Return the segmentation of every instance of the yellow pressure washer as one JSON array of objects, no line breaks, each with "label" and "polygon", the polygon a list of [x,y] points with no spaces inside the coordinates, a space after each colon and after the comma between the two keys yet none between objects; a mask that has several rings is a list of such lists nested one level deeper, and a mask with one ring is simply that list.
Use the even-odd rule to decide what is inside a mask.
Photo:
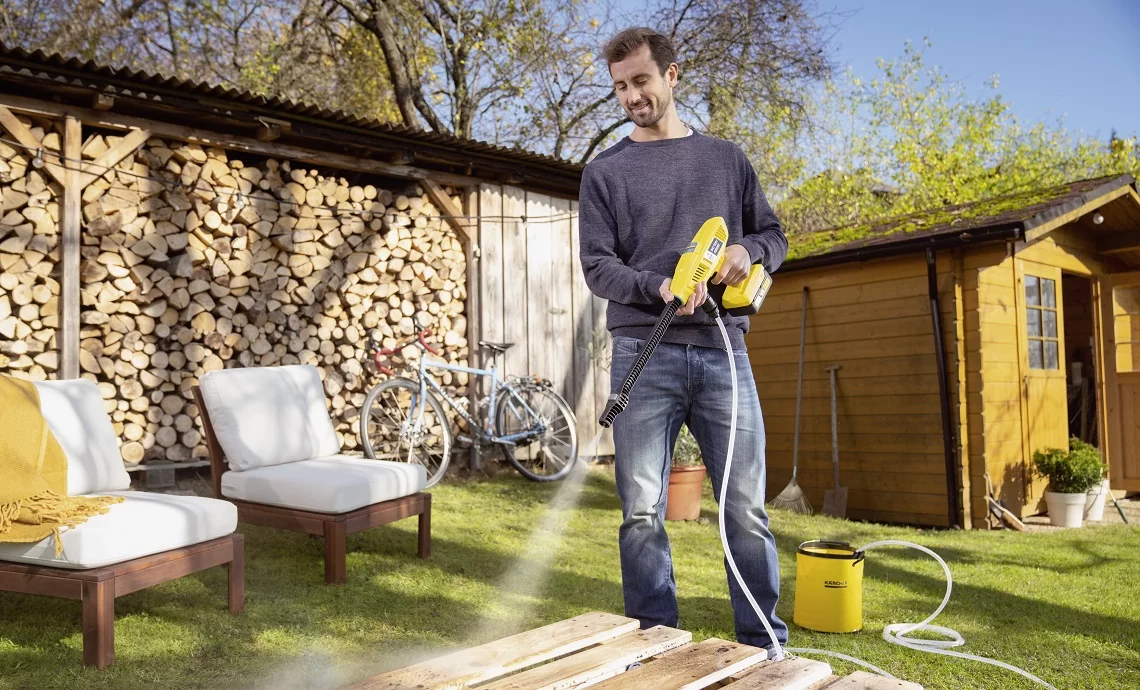
[{"label": "yellow pressure washer", "polygon": [[[628,404],[628,397],[636,381],[679,309],[687,302],[699,285],[716,275],[723,265],[728,238],[726,219],[720,216],[711,218],[704,223],[682,253],[670,283],[670,290],[675,298],[665,308],[621,388],[610,395],[599,423],[608,429]],[[736,286],[727,286],[721,299],[721,307],[731,316],[745,316],[757,313],[772,284],[772,279],[762,265],[754,264],[745,280]],[[719,314],[719,308],[711,294],[701,306],[709,316],[715,319]]]},{"label": "yellow pressure washer", "polygon": [[[674,296],[674,312],[686,303],[699,284],[712,278],[723,265],[729,230],[723,217],[713,217],[705,222],[680,257],[670,284],[670,290]],[[733,316],[742,316],[756,314],[772,283],[771,277],[761,264],[754,264],[747,278],[738,285],[727,287],[721,300],[724,311]]]}]

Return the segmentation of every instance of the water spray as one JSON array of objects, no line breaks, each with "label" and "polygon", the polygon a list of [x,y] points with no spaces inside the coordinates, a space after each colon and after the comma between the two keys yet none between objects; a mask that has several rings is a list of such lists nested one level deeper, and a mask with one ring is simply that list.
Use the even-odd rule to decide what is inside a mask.
[{"label": "water spray", "polygon": [[[705,222],[681,256],[670,285],[674,298],[666,307],[619,390],[611,393],[598,423],[604,428],[610,428],[619,414],[628,406],[630,394],[636,382],[678,311],[696,290],[697,285],[715,274],[723,263],[728,229],[723,218],[715,217]],[[885,546],[900,546],[917,549],[931,556],[942,566],[946,579],[946,591],[940,606],[921,623],[899,623],[887,625],[882,634],[885,641],[910,649],[981,662],[1012,671],[1051,690],[1056,688],[1033,674],[1005,662],[955,651],[950,648],[966,644],[961,635],[950,628],[930,624],[948,604],[952,590],[952,577],[948,566],[937,553],[921,545],[901,540],[879,540],[852,550],[856,562],[861,564],[867,550]],[[777,662],[785,660],[785,653],[829,655],[862,666],[880,675],[894,679],[893,675],[861,659],[829,650],[782,646],[739,571],[728,543],[725,522],[727,491],[733,458],[738,415],[739,393],[731,341],[715,300],[709,295],[700,307],[715,320],[721,333],[729,363],[731,382],[731,421],[724,468],[719,495],[718,522],[722,547],[730,570],[772,641],[772,659]],[[754,265],[748,277],[741,284],[727,288],[721,302],[730,315],[749,315],[757,312],[771,285],[771,279],[761,265]],[[934,640],[906,637],[919,630],[942,635],[950,639]]]}]

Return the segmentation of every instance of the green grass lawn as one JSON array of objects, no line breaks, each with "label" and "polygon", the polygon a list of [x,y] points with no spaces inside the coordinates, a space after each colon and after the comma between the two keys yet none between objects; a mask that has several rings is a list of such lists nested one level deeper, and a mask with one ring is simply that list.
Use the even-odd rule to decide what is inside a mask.
[{"label": "green grass lawn", "polygon": [[[622,613],[616,533],[621,518],[610,472],[593,470],[560,544],[549,535],[530,540],[558,486],[534,484],[512,474],[490,481],[446,484],[433,489],[433,556],[425,562],[415,558],[415,520],[350,536],[347,586],[324,586],[320,539],[245,525],[247,609],[235,617],[225,612],[225,570],[215,569],[123,597],[116,602],[116,664],[101,673],[82,667],[79,603],[0,592],[0,687],[205,687],[288,688],[331,687],[434,654],[593,610]],[[936,623],[958,630],[967,640],[964,650],[1024,667],[1060,688],[1140,688],[1140,531],[1135,527],[1109,526],[1050,533],[926,531],[775,513],[771,525],[779,543],[784,584],[779,613],[790,625],[795,582],[794,548],[812,538],[842,539],[857,545],[884,538],[910,539],[938,551],[949,563],[955,578],[953,599]],[[888,549],[869,553],[864,581],[864,632],[844,635],[815,634],[790,626],[793,646],[823,647],[857,656],[928,688],[1026,688],[1034,686],[1014,674],[975,663],[905,650],[880,639],[885,623],[919,621],[935,609],[945,589],[940,567],[926,556],[912,550]],[[713,636],[731,639],[733,627],[712,498],[706,494],[705,518],[696,523],[670,523],[682,622],[699,639]],[[502,585],[521,570],[523,590],[503,594]],[[550,557],[549,579],[541,566],[525,570],[520,555],[533,566]],[[833,660],[836,673],[850,673],[855,667]]]}]

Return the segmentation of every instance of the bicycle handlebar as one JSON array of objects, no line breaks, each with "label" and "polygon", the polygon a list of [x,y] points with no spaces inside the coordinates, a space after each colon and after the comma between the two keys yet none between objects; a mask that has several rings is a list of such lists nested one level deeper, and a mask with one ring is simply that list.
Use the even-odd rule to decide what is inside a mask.
[{"label": "bicycle handlebar", "polygon": [[[381,358],[390,356],[400,351],[406,344],[401,344],[391,348],[380,348],[374,337],[368,333],[369,349],[372,353],[374,362],[377,368],[388,376],[395,376],[394,371],[383,364]],[[413,319],[418,331],[417,341],[418,345],[428,352],[437,356],[442,356],[442,352],[427,342],[426,338],[432,334],[433,330],[420,328],[418,322]]]},{"label": "bicycle handlebar", "polygon": [[432,329],[422,329],[419,334],[418,339],[421,346],[429,352],[437,356],[441,356],[441,352],[426,342],[425,337],[432,335]]}]

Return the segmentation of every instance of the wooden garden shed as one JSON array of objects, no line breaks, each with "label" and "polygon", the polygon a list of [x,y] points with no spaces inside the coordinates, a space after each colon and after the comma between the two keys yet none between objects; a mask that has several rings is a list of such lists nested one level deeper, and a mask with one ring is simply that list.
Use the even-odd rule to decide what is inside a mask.
[{"label": "wooden garden shed", "polygon": [[817,508],[833,481],[828,366],[837,365],[840,484],[849,488],[848,514],[851,518],[934,526],[983,526],[987,475],[998,499],[1019,516],[1043,511],[1044,482],[1032,475],[1030,460],[1035,449],[1064,446],[1071,434],[1097,444],[1108,459],[1112,488],[1140,492],[1140,200],[1133,177],[1125,175],[1091,180],[864,225],[791,237],[790,258],[774,277],[774,286],[746,338],[766,417],[770,493],[779,492],[791,475],[803,287],[808,288],[805,365],[798,479]]},{"label": "wooden garden shed", "polygon": [[456,362],[481,364],[477,340],[511,341],[505,373],[548,377],[578,412],[582,445],[597,429],[595,408],[609,393],[596,345],[604,331],[604,306],[589,294],[577,265],[576,202],[582,166],[536,153],[369,120],[310,104],[0,45],[0,370],[34,378],[89,377],[103,385],[109,411],[131,440],[130,464],[166,456],[181,462],[204,455],[205,447],[193,424],[188,386],[204,370],[238,360],[245,366],[305,362],[321,367],[338,428],[352,448],[355,412],[369,383],[355,365],[364,357],[365,329],[409,321],[414,309],[438,315],[436,336]]}]

